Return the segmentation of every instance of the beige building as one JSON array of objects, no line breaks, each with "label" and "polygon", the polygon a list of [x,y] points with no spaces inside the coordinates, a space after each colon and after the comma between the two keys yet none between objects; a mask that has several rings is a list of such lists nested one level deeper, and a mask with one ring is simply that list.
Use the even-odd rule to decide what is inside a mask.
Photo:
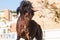
[{"label": "beige building", "polygon": [[[17,16],[15,11],[12,11],[8,9],[4,9],[6,10],[0,10],[0,20],[0,24],[2,24],[1,22],[4,22],[5,24],[5,25],[9,26],[5,28],[9,29],[6,31],[15,32],[16,22],[15,24],[14,18],[15,20]],[[1,28],[3,27],[1,26],[0,26]],[[13,23],[13,21],[14,21],[14,22]],[[4,24],[3,24],[3,25],[4,25]]]}]

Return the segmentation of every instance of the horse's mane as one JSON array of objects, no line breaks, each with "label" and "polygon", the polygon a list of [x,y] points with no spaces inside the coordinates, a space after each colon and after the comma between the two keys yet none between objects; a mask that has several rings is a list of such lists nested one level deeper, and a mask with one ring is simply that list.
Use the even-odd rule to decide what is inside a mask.
[{"label": "horse's mane", "polygon": [[32,10],[33,6],[32,8],[32,3],[28,1],[22,1],[20,5],[17,9],[17,13],[18,15],[20,11],[21,16],[22,15],[26,13],[32,13],[30,14],[34,15],[34,11]]}]

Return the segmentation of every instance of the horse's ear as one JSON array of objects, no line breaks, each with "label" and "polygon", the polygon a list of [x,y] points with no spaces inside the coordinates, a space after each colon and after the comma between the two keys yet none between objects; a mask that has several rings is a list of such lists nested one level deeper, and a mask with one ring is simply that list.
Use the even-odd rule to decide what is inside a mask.
[{"label": "horse's ear", "polygon": [[35,8],[31,8],[34,12],[39,11]]},{"label": "horse's ear", "polygon": [[20,7],[18,7],[16,11],[17,15],[18,15],[20,11]]}]

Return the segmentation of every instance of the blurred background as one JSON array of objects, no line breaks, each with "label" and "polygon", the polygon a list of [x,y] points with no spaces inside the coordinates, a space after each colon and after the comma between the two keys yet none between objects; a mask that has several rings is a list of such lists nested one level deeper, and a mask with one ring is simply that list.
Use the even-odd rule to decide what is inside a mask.
[{"label": "blurred background", "polygon": [[[27,0],[25,1],[30,1],[31,2],[34,9],[34,10],[38,10],[37,11],[33,13],[35,14],[34,17],[31,19],[34,20],[39,24],[40,24],[43,32],[43,40],[60,40],[60,0]],[[16,24],[18,17],[16,13],[16,10],[17,8],[20,4],[22,0],[0,0],[0,40],[6,40],[4,39],[8,40],[8,39],[12,40],[16,39]],[[6,35],[7,35],[7,36],[6,37]],[[13,37],[13,35],[14,35],[14,36]]]}]

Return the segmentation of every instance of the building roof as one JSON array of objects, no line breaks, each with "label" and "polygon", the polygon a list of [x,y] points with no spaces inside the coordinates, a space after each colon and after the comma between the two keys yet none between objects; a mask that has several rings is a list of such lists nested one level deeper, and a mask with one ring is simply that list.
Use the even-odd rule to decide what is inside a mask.
[{"label": "building roof", "polygon": [[14,10],[4,9],[5,10],[0,10],[0,12],[5,12],[3,11],[8,10],[12,13],[16,13],[16,11]]}]

